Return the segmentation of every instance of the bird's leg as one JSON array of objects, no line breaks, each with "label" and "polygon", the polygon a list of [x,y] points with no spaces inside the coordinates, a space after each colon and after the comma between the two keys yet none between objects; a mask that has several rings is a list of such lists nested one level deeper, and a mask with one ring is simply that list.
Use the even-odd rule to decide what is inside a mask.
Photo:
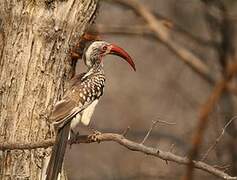
[{"label": "bird's leg", "polygon": [[94,134],[98,135],[103,134],[99,131],[94,129],[95,128],[90,128],[90,129],[93,133]]},{"label": "bird's leg", "polygon": [[79,131],[75,132],[74,131],[73,129],[70,129],[70,138],[68,139],[74,139],[79,136]]},{"label": "bird's leg", "polygon": [[76,141],[80,135],[79,131],[78,131],[75,133],[71,128],[70,130],[69,139],[68,137],[69,141],[70,149],[72,145],[75,141],[76,143]]}]

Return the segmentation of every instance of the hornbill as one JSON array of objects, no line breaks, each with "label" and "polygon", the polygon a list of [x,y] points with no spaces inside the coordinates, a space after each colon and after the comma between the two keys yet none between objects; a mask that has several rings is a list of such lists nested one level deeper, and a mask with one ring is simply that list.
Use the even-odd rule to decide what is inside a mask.
[{"label": "hornbill", "polygon": [[59,175],[60,175],[65,152],[70,131],[72,130],[80,123],[85,124],[83,125],[88,126],[91,119],[91,117],[100,97],[103,95],[103,91],[105,83],[105,74],[103,68],[103,57],[108,54],[116,55],[121,57],[127,61],[135,71],[135,65],[132,59],[126,51],[119,47],[113,44],[100,40],[92,42],[84,49],[83,53],[83,57],[84,62],[88,69],[87,72],[77,75],[71,80],[71,85],[63,97],[61,101],[57,102],[53,109],[49,119],[50,123],[55,124],[56,138],[52,152],[47,169],[46,176],[46,180],[57,180]]}]

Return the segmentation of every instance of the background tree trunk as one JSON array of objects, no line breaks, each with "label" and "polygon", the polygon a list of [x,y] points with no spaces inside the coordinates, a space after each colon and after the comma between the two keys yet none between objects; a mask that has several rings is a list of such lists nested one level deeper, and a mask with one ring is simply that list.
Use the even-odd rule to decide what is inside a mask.
[{"label": "background tree trunk", "polygon": [[[97,8],[98,0],[69,0],[65,1],[43,0],[17,0],[1,0],[0,5],[0,142],[33,142],[48,138],[51,134],[47,119],[53,104],[59,99],[63,93],[66,86],[65,82],[69,79],[71,70],[69,50],[77,41],[80,35],[84,32],[87,25],[92,22]],[[30,179],[35,180],[40,178],[43,159],[48,155],[48,151],[43,149],[21,151],[17,150],[0,152],[0,179]]]}]

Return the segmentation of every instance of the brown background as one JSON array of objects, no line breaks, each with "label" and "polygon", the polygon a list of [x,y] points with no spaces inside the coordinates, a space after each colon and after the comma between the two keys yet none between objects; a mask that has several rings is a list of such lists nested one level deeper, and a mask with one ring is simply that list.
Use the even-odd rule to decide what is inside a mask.
[{"label": "brown background", "polygon": [[[173,143],[175,146],[173,153],[183,156],[187,155],[193,133],[198,121],[198,114],[200,107],[206,100],[212,89],[210,85],[181,61],[161,43],[149,38],[138,36],[110,35],[104,35],[103,38],[107,41],[112,42],[124,48],[132,57],[136,63],[137,71],[135,74],[129,66],[117,57],[112,56],[104,58],[105,70],[107,79],[105,93],[95,111],[91,125],[95,128],[103,132],[113,132],[120,133],[128,126],[132,127],[127,137],[140,143],[151,125],[152,121],[159,119],[177,123],[174,125],[167,125],[159,124],[153,131],[146,144],[155,147],[168,151]],[[184,166],[173,163],[166,164],[166,162],[140,153],[130,151],[115,143],[108,142],[99,144],[86,144],[74,145],[67,151],[66,162],[66,167],[68,174],[70,180],[85,179],[99,180],[106,179],[113,180],[120,179],[177,179],[184,174]],[[169,18],[178,23],[182,27],[191,33],[207,40],[211,38],[204,20],[202,4],[197,0],[193,1],[185,0],[144,0],[143,3],[155,12],[157,12]],[[144,22],[129,9],[121,6],[102,2],[96,23],[110,25],[127,25],[144,24]],[[214,71],[218,72],[220,68],[217,63],[216,54],[213,49],[203,45],[197,45],[188,41],[188,40],[174,34],[173,39],[183,45],[206,61]],[[221,132],[221,129],[224,125],[223,119],[225,115],[222,111],[220,106],[217,105],[213,114],[212,112],[210,123],[206,132],[201,152],[202,155]],[[226,133],[217,147],[209,156],[207,162],[213,165],[223,165],[230,164],[227,147],[225,143],[229,141],[230,135]],[[196,179],[217,179],[217,178],[204,172],[196,170]],[[228,6],[228,10],[233,13],[236,6]],[[78,72],[85,70],[80,62]],[[236,98],[232,97],[235,103]]]}]

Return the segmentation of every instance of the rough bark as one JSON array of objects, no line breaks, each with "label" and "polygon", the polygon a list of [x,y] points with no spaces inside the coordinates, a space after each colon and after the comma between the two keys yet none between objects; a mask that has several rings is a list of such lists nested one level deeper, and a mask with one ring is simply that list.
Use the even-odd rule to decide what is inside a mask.
[{"label": "rough bark", "polygon": [[[69,51],[73,46],[85,30],[89,22],[93,21],[98,2],[98,0],[34,0],[1,0],[0,5],[0,142],[33,142],[45,139],[51,136],[51,130],[47,123],[47,119],[53,104],[61,97],[67,85],[71,70],[70,62]],[[50,151],[42,149],[19,151],[17,150],[0,152],[0,179],[31,179],[33,180],[40,179],[41,170],[43,161]]]}]

